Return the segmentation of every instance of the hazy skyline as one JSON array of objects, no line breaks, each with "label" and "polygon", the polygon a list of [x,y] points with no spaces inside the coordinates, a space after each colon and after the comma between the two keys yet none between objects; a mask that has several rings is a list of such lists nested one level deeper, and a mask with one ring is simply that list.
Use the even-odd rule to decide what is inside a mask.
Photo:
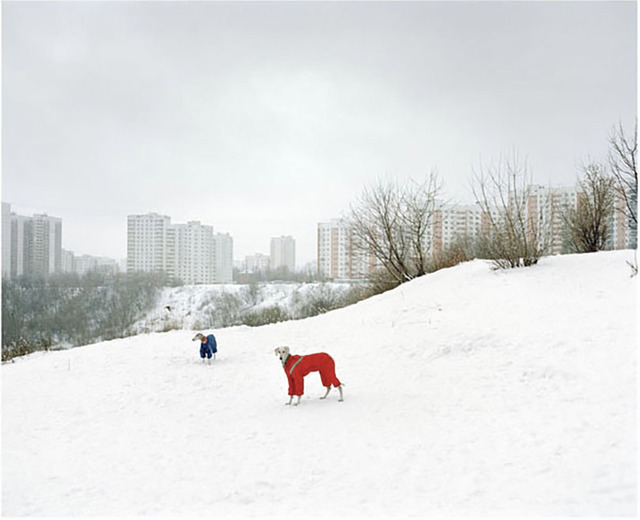
[{"label": "hazy skyline", "polygon": [[175,224],[196,219],[234,237],[234,260],[257,252],[269,254],[270,238],[289,234],[295,238],[297,265],[315,260],[316,223],[342,216],[367,184],[387,175],[416,180],[437,168],[447,197],[470,203],[469,185],[473,166],[488,163],[515,146],[528,160],[536,183],[573,186],[581,162],[605,159],[609,132],[620,122],[631,133],[637,112],[637,15],[635,2],[463,2],[14,2],[2,2],[2,89],[2,198],[19,214],[46,213],[63,219],[63,247],[79,254],[125,258],[127,215],[153,212],[168,215]]}]

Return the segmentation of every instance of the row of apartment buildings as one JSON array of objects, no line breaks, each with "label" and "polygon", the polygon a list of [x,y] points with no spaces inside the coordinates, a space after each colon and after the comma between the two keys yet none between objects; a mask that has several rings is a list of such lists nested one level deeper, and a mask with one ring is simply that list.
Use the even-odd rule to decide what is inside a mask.
[{"label": "row of apartment buildings", "polygon": [[[11,204],[2,202],[2,277],[13,277],[27,275],[47,276],[56,273],[74,273],[83,274],[93,270],[139,272],[162,272],[187,284],[233,283],[233,238],[227,233],[214,233],[213,227],[194,221],[183,224],[173,224],[169,216],[153,213],[138,215],[129,215],[127,221],[127,258],[123,265],[113,259],[75,254],[62,248],[62,219],[44,214],[25,216],[11,212]],[[271,239],[271,254],[265,263],[258,253],[253,261],[248,257],[244,268],[250,272],[285,267],[295,272],[295,241],[290,235]]]},{"label": "row of apartment buildings", "polygon": [[202,224],[198,221],[192,221],[185,224],[172,224],[170,217],[153,213],[138,215],[129,215],[127,223],[127,272],[164,272],[171,278],[180,280],[186,284],[233,283],[233,238],[227,233],[215,233],[212,226]]},{"label": "row of apartment buildings", "polygon": [[25,216],[12,213],[10,204],[2,202],[2,277],[14,277],[24,275],[45,276],[56,273],[77,273],[81,275],[90,271],[99,270],[109,272],[116,272],[122,269],[115,259],[86,255],[76,255],[72,252],[62,248],[62,219],[44,214],[36,214],[32,216]]},{"label": "row of apartment buildings", "polygon": [[[335,219],[317,224],[317,269],[320,277],[332,280],[358,280],[366,277],[379,266],[374,256],[363,251],[357,244],[351,228],[345,219]],[[566,207],[576,208],[579,199],[585,195],[577,187],[556,187],[530,186],[526,203],[527,219],[532,222],[544,222],[548,249],[547,254],[553,255],[563,253],[565,234],[563,215]],[[487,215],[482,212],[479,205],[451,204],[437,201],[426,232],[425,240],[430,253],[436,255],[444,251],[460,237],[476,238],[487,229]],[[615,211],[611,217],[609,225],[611,232],[609,249],[637,248],[637,234],[624,215],[624,201],[619,196],[615,202]]]},{"label": "row of apartment buildings", "polygon": [[[183,224],[172,224],[170,217],[153,213],[141,215],[129,215],[127,223],[127,250],[126,271],[163,272],[188,284],[233,283],[233,238],[228,234],[214,233],[213,227],[194,221]],[[10,204],[2,202],[2,275],[11,277],[26,274],[46,275],[58,272],[84,272],[96,268],[118,270],[115,261],[83,255],[79,257],[62,249],[62,219],[41,214],[25,217],[11,212]],[[344,219],[335,219],[317,224],[317,272],[320,277],[333,280],[358,280],[366,277],[377,265],[375,258],[356,245],[351,228]],[[437,202],[425,237],[431,253],[437,254],[447,249],[459,237],[477,238],[486,226],[486,217],[477,205],[462,205]],[[578,188],[532,186],[527,201],[527,218],[536,222],[544,222],[549,245],[548,254],[563,253],[564,228],[563,215],[564,208],[576,206],[582,194]],[[247,256],[242,267],[245,272],[253,273],[286,266],[291,271],[295,271],[295,240],[289,236],[271,239],[271,256],[259,254]],[[625,204],[619,198],[609,226],[612,231],[609,249],[637,248],[637,231],[630,226],[620,210]]]},{"label": "row of apartment buildings", "polygon": [[83,274],[92,270],[99,270],[116,272],[125,269],[129,272],[163,272],[188,284],[231,283],[233,278],[233,240],[229,234],[214,233],[212,227],[195,222],[184,224],[172,224],[169,217],[155,214],[139,215],[129,215],[127,225],[127,259],[124,267],[112,259],[75,254],[62,248],[62,219],[44,214],[25,216],[11,212],[11,204],[2,202],[2,277],[13,277],[27,275],[47,276],[56,273],[73,272]]}]

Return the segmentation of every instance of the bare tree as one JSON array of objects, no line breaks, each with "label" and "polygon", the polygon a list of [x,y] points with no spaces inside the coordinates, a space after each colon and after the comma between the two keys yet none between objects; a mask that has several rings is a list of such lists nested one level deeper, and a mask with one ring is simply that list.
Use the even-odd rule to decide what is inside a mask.
[{"label": "bare tree", "polygon": [[481,165],[474,173],[472,189],[476,202],[481,208],[484,225],[482,236],[484,254],[500,268],[512,268],[536,264],[547,249],[547,223],[543,212],[530,211],[529,204],[532,187],[532,182],[527,162],[519,158],[517,150],[513,150],[509,156],[502,155],[497,162],[485,167]]},{"label": "bare tree", "polygon": [[441,188],[438,174],[434,171],[421,183],[412,182],[403,192],[403,211],[401,220],[403,229],[407,236],[407,241],[409,245],[409,267],[413,276],[421,276],[427,273],[430,258],[431,246],[428,239],[428,229],[432,224],[432,220],[435,210],[435,199]]},{"label": "bare tree", "polygon": [[380,181],[374,186],[366,186],[361,196],[355,205],[351,207],[350,220],[355,243],[357,248],[372,255],[376,260],[388,273],[391,278],[398,284],[403,282],[403,274],[407,269],[404,263],[406,246],[402,235],[398,233],[401,220],[401,203],[398,191],[397,184],[390,181]]},{"label": "bare tree", "polygon": [[611,234],[609,221],[614,212],[615,184],[615,178],[606,176],[602,165],[595,163],[583,167],[584,178],[580,183],[581,191],[575,208],[568,208],[563,216],[567,229],[569,247],[571,251],[580,253],[595,252],[605,249]]},{"label": "bare tree", "polygon": [[637,165],[637,119],[634,129],[633,139],[629,141],[625,134],[621,123],[612,130],[609,139],[610,147],[608,157],[610,170],[615,180],[617,192],[624,202],[624,208],[620,208],[630,226],[631,238],[629,246],[634,250],[637,246],[637,188],[638,184]]},{"label": "bare tree", "polygon": [[400,186],[397,181],[379,181],[376,185],[366,186],[361,196],[351,208],[349,219],[356,246],[361,252],[371,254],[393,284],[398,285],[426,273],[429,256],[428,230],[435,207],[435,200],[439,187],[438,173],[433,170],[423,182]]}]

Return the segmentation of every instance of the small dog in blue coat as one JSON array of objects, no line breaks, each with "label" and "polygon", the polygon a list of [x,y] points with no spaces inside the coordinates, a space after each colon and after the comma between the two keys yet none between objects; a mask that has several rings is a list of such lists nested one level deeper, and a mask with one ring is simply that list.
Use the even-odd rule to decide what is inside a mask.
[{"label": "small dog in blue coat", "polygon": [[210,334],[206,337],[201,333],[197,333],[194,337],[192,341],[200,340],[201,343],[200,348],[200,356],[205,363],[205,356],[210,364],[212,355],[214,359],[217,352],[217,343],[214,335]]}]

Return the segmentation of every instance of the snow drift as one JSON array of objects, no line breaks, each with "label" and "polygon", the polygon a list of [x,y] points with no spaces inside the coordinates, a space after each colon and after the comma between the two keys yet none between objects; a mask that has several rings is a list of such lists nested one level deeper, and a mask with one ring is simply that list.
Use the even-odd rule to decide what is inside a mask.
[{"label": "snow drift", "polygon": [[[241,327],[218,330],[218,359],[210,365],[201,363],[192,330],[143,335],[60,352],[37,353],[2,367],[2,500],[4,516],[174,515],[189,516],[377,516],[406,515],[631,516],[636,514],[636,397],[637,283],[626,264],[632,251],[543,258],[538,265],[525,269],[495,272],[487,262],[475,261],[425,276],[385,294],[318,317],[255,328]],[[338,403],[336,391],[324,402],[319,378],[312,373],[306,380],[306,393],[299,407],[286,406],[287,381],[273,348],[288,344],[293,353],[329,352],[336,360],[338,377],[345,383],[345,402]]]}]

